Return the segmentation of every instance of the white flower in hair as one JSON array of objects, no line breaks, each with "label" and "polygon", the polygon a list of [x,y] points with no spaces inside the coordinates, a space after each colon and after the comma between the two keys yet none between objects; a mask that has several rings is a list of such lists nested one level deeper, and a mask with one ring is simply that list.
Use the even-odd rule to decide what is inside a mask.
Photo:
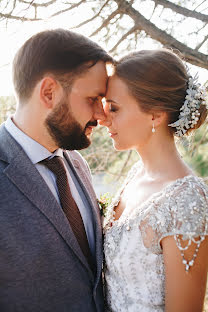
[{"label": "white flower in hair", "polygon": [[195,77],[189,76],[188,83],[188,87],[186,91],[186,95],[184,103],[180,109],[180,112],[178,120],[173,123],[169,124],[168,126],[174,127],[178,130],[175,133],[176,136],[181,137],[186,133],[188,129],[193,128],[197,124],[200,115],[199,110],[201,104],[206,104],[206,93],[205,88],[201,87],[201,86],[198,82],[198,75],[195,75]]}]

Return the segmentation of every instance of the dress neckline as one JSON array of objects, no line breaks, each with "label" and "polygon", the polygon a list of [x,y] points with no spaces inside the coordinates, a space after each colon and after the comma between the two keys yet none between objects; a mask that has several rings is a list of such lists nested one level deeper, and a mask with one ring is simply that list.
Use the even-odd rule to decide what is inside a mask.
[{"label": "dress neckline", "polygon": [[[115,207],[117,207],[121,199],[121,196],[125,188],[130,181],[135,175],[137,171],[138,163],[137,163],[132,167],[133,171],[124,183],[120,190],[119,190],[117,195],[112,201],[108,209],[106,217],[106,223],[104,219],[104,228],[112,228],[116,223],[117,225],[122,224],[123,218],[125,221],[125,208],[124,210],[118,219],[114,220],[115,211]],[[166,192],[171,187],[172,187],[179,182],[183,183],[185,181],[191,178],[198,179],[200,180],[200,178],[192,173],[192,174],[185,175],[184,177],[178,178],[172,181],[171,181],[167,184],[160,190],[156,192],[155,192],[150,196],[136,208],[136,210],[140,209],[149,202],[150,202],[162,194]],[[135,209],[131,209],[129,216],[126,217],[128,220],[134,211],[135,213]]]}]

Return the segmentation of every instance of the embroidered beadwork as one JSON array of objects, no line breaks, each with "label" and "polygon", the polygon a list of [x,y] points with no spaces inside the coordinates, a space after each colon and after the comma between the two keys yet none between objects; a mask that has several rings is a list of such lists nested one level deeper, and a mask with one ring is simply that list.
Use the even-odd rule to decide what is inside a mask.
[{"label": "embroidered beadwork", "polygon": [[[201,243],[208,234],[208,189],[201,179],[191,175],[175,181],[161,191],[153,195],[141,205],[129,214],[124,214],[117,220],[113,220],[113,206],[118,205],[121,194],[125,186],[135,175],[139,165],[135,165],[131,171],[124,185],[114,199],[107,213],[104,231],[104,250],[106,263],[105,268],[106,292],[109,311],[164,311],[165,307],[165,292],[164,287],[165,277],[163,257],[163,252],[160,244],[163,238],[167,236],[173,236],[176,240],[176,244],[180,251],[185,270],[188,272],[193,266],[199,250]],[[186,251],[192,242],[196,245],[192,258],[188,261],[186,257]]]}]

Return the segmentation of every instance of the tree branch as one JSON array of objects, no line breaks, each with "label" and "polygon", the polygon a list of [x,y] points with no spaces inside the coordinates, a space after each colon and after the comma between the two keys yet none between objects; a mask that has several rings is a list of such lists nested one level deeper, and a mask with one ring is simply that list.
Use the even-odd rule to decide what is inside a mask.
[{"label": "tree branch", "polygon": [[88,19],[73,27],[70,29],[75,29],[85,25],[90,22],[97,18],[100,14],[105,6],[107,5],[110,0],[107,0],[103,5],[98,12],[99,13],[96,13],[93,17]]},{"label": "tree branch", "polygon": [[195,7],[194,11],[198,8],[204,3],[208,0],[203,0],[202,2]]},{"label": "tree branch", "polygon": [[176,4],[167,0],[153,0],[157,5],[159,4],[163,6],[165,8],[169,8],[177,13],[178,13],[187,17],[191,17],[202,21],[208,23],[208,15],[203,14],[199,12],[190,10],[186,8]]},{"label": "tree branch", "polygon": [[130,158],[133,151],[131,150],[129,150],[127,154],[127,158],[123,164],[123,165],[116,180],[118,181],[121,177],[122,175],[123,177],[123,173],[128,163]]},{"label": "tree branch", "polygon": [[29,18],[17,16],[9,14],[0,13],[0,18],[7,19],[19,20],[23,22],[26,21],[39,21],[42,19],[36,18]]},{"label": "tree branch", "polygon": [[202,30],[208,25],[206,24],[204,24],[201,28],[197,29],[197,33],[198,33]]},{"label": "tree branch", "polygon": [[144,30],[151,38],[161,43],[165,46],[175,49],[179,50],[184,56],[188,62],[192,64],[203,68],[208,69],[208,56],[193,49],[189,47],[177,40],[173,37],[164,31],[160,29],[148,20],[131,6],[129,4],[126,0],[115,0],[118,6],[120,12],[129,16],[135,21],[135,25],[139,28]]},{"label": "tree branch", "polygon": [[74,4],[67,8],[59,11],[51,15],[50,17],[54,17],[61,14],[71,10],[78,7],[83,3],[86,1],[84,0],[79,1],[78,3]]},{"label": "tree branch", "polygon": [[0,70],[5,67],[9,66],[11,64],[9,63],[5,63],[7,64],[0,65]]},{"label": "tree branch", "polygon": [[154,14],[157,7],[157,6],[154,2],[154,7],[150,17],[149,20],[151,20]]},{"label": "tree branch", "polygon": [[137,28],[139,27],[133,26],[129,31],[122,36],[119,40],[113,47],[109,52],[110,53],[114,52],[118,46],[122,43],[122,41],[128,37],[128,36],[140,28]]},{"label": "tree branch", "polygon": [[30,6],[37,7],[47,7],[51,5],[57,1],[58,0],[51,0],[45,3],[37,3],[32,1],[32,3],[30,2],[28,2],[24,0],[20,0],[18,1],[25,4],[29,4]]},{"label": "tree branch", "polygon": [[90,36],[90,37],[94,36],[101,30],[106,27],[113,18],[119,13],[118,9],[117,9],[109,15],[107,19],[103,20],[105,21],[100,25],[100,27],[95,30]]},{"label": "tree branch", "polygon": [[208,40],[208,35],[206,36],[205,37],[201,43],[197,45],[195,49],[198,50],[199,50],[204,43]]}]

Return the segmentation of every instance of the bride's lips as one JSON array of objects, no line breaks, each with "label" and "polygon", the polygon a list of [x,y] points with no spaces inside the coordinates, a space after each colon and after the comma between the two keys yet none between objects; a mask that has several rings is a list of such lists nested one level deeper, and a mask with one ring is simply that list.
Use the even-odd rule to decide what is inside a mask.
[{"label": "bride's lips", "polygon": [[109,131],[109,134],[111,138],[115,137],[117,134],[118,133],[114,133]]}]

